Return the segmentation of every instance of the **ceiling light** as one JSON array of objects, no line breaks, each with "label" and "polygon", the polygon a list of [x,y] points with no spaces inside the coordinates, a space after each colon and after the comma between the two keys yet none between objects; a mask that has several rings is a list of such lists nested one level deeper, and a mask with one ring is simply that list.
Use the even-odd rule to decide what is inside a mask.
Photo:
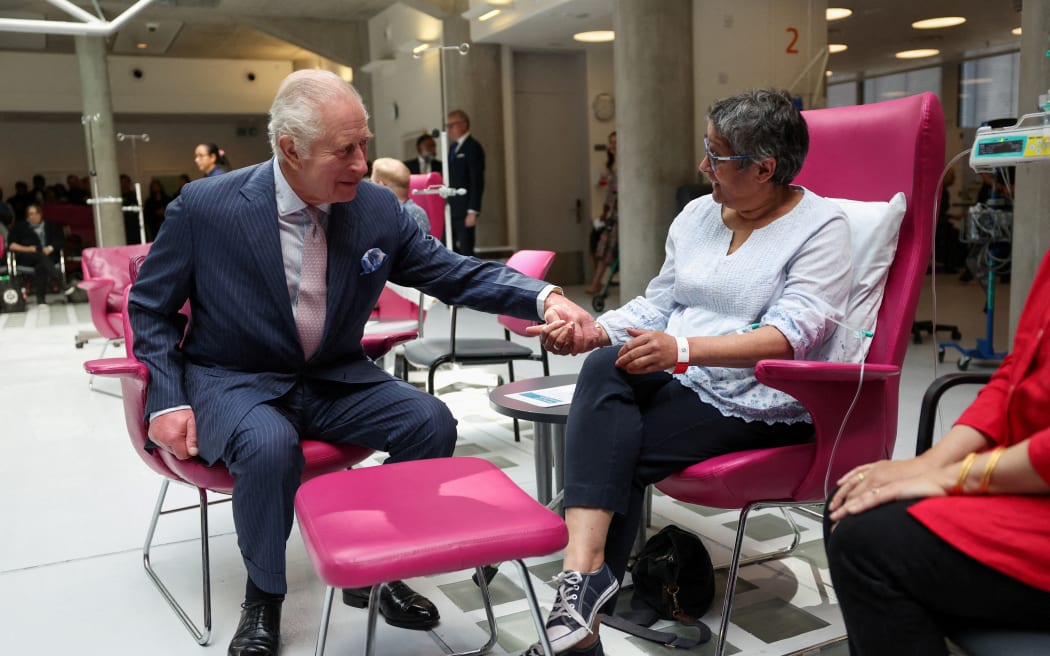
[{"label": "ceiling light", "polygon": [[421,43],[412,48],[411,53],[415,56],[419,55],[431,47],[429,43]]},{"label": "ceiling light", "polygon": [[914,29],[935,29],[951,27],[962,24],[966,22],[966,18],[957,16],[952,17],[940,17],[927,19],[916,21],[911,24]]},{"label": "ceiling light", "polygon": [[853,11],[847,8],[835,7],[830,7],[826,9],[826,20],[830,22],[846,18],[852,15]]},{"label": "ceiling light", "polygon": [[831,77],[833,75],[833,71],[829,70],[826,70],[825,72],[825,76],[827,77]]},{"label": "ceiling light", "polygon": [[473,7],[461,13],[462,17],[468,20],[488,21],[502,13],[503,9],[508,7],[513,3],[494,0],[486,0],[483,2],[479,3]]},{"label": "ceiling light", "polygon": [[930,57],[940,54],[938,49],[929,48],[925,49],[919,49],[903,51],[895,53],[895,57],[899,59],[914,59]]},{"label": "ceiling light", "polygon": [[139,49],[147,49],[148,45],[147,43],[143,42],[140,42],[136,43],[136,48]]},{"label": "ceiling light", "polygon": [[1016,27],[1011,30],[1011,34],[1015,35],[1016,36],[1021,36],[1022,34],[1022,28],[1020,27]]},{"label": "ceiling light", "polygon": [[580,32],[573,35],[573,39],[580,42],[591,43],[609,42],[614,40],[615,34],[612,30],[599,30],[595,31]]},{"label": "ceiling light", "polygon": [[829,53],[833,54],[842,52],[848,49],[848,46],[845,44],[832,43],[827,45]]}]

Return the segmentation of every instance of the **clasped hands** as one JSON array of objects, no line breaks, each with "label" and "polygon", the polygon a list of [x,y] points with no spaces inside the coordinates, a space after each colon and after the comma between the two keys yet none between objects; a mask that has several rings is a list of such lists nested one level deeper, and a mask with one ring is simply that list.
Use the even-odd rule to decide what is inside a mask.
[{"label": "clasped hands", "polygon": [[[527,327],[526,332],[531,335],[539,336],[544,348],[549,352],[560,355],[577,355],[599,347],[611,345],[611,340],[604,330],[586,310],[558,294],[551,294],[548,298],[544,316],[545,324]],[[619,351],[616,366],[635,374],[667,370],[674,367],[677,362],[677,346],[675,338],[664,332],[629,328],[627,333],[632,337]]]}]

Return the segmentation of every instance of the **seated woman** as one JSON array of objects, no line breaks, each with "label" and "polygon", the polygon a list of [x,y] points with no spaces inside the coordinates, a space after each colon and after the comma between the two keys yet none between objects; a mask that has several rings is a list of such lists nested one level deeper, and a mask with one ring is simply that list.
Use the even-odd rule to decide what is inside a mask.
[{"label": "seated woman", "polygon": [[963,627],[990,626],[1047,630],[1050,605],[1050,326],[1050,252],[1037,273],[1015,335],[1014,346],[988,384],[950,430],[935,446],[916,458],[900,461],[882,461],[857,467],[843,476],[826,510],[825,541],[833,581],[848,633],[852,656],[892,654],[898,656],[945,654],[945,635]]},{"label": "seated woman", "polygon": [[764,358],[804,359],[824,343],[843,316],[851,282],[849,229],[840,207],[791,182],[801,168],[810,143],[805,122],[786,92],[756,90],[717,102],[710,109],[700,170],[712,180],[713,193],[689,203],[669,228],[664,266],[643,296],[599,317],[591,335],[552,315],[538,332],[552,353],[578,352],[605,346],[588,357],[580,373],[567,423],[564,501],[569,538],[555,603],[546,627],[555,652],[603,654],[597,634],[598,615],[611,609],[637,530],[646,486],[700,461],[728,452],[803,442],[813,437],[808,415],[796,399],[757,382],[753,366]]}]

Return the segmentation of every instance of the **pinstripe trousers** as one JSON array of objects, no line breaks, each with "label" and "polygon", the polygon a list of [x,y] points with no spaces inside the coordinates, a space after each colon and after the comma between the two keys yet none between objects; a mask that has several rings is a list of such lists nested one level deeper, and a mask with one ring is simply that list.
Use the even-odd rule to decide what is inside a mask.
[{"label": "pinstripe trousers", "polygon": [[447,407],[438,399],[395,378],[377,383],[350,384],[303,380],[282,397],[270,403],[257,406],[245,416],[228,442],[223,458],[236,482],[232,505],[239,546],[250,578],[261,589],[274,594],[286,594],[285,549],[294,517],[294,496],[300,483],[305,461],[298,441],[303,437],[341,444],[354,444],[389,453],[388,463],[451,456],[456,442],[456,422]]}]

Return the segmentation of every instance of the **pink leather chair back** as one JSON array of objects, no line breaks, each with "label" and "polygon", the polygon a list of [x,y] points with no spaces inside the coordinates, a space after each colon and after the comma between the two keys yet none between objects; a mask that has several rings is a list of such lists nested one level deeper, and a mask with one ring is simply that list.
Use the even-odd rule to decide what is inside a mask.
[{"label": "pink leather chair back", "polygon": [[815,443],[732,453],[701,462],[656,484],[659,489],[676,499],[713,507],[740,508],[751,502],[786,500],[818,501],[824,498],[826,479],[833,483],[851,467],[892,455],[897,429],[900,372],[919,295],[931,253],[932,233],[940,175],[944,162],[944,121],[937,96],[928,93],[869,105],[804,111],[810,134],[810,152],[795,182],[825,196],[870,201],[887,201],[895,193],[904,192],[908,202],[863,376],[864,384],[837,446],[835,440],[858,387],[859,366],[853,363],[767,360],[758,362],[755,375],[762,382],[793,395],[803,403],[814,419]]},{"label": "pink leather chair back", "polygon": [[81,264],[83,279],[78,285],[87,292],[90,312],[93,324],[100,335],[108,339],[115,339],[123,336],[123,298],[124,292],[131,282],[129,263],[134,258],[147,255],[151,245],[147,244],[109,247],[97,247],[85,248],[81,254]]},{"label": "pink leather chair back", "polygon": [[[534,278],[543,279],[550,267],[556,255],[553,251],[538,250],[522,250],[514,253],[508,260],[506,265],[524,274]],[[522,319],[505,315],[498,315],[498,322],[513,333],[523,336],[527,336],[525,329],[530,326],[540,323],[536,320]]]},{"label": "pink leather chair back", "polygon": [[430,234],[439,240],[443,239],[445,224],[445,200],[439,195],[417,195],[412,192],[417,189],[424,189],[432,185],[442,185],[442,177],[440,173],[433,172],[428,174],[414,174],[410,176],[410,198],[418,205],[424,209],[430,219],[431,229]]},{"label": "pink leather chair back", "polygon": [[385,321],[408,320],[416,321],[419,317],[419,305],[405,298],[387,287],[384,287],[377,302],[376,310],[371,314],[372,318]]},{"label": "pink leather chair back", "polygon": [[928,93],[872,104],[802,112],[809,127],[811,141],[809,155],[795,182],[825,196],[865,201],[888,201],[895,192],[904,192],[907,200],[907,210],[901,227],[896,254],[888,276],[883,303],[879,312],[877,330],[867,358],[868,363],[902,363],[907,346],[923,277],[930,258],[934,217],[939,196],[940,174],[944,164],[944,123],[940,103],[934,94]]}]

